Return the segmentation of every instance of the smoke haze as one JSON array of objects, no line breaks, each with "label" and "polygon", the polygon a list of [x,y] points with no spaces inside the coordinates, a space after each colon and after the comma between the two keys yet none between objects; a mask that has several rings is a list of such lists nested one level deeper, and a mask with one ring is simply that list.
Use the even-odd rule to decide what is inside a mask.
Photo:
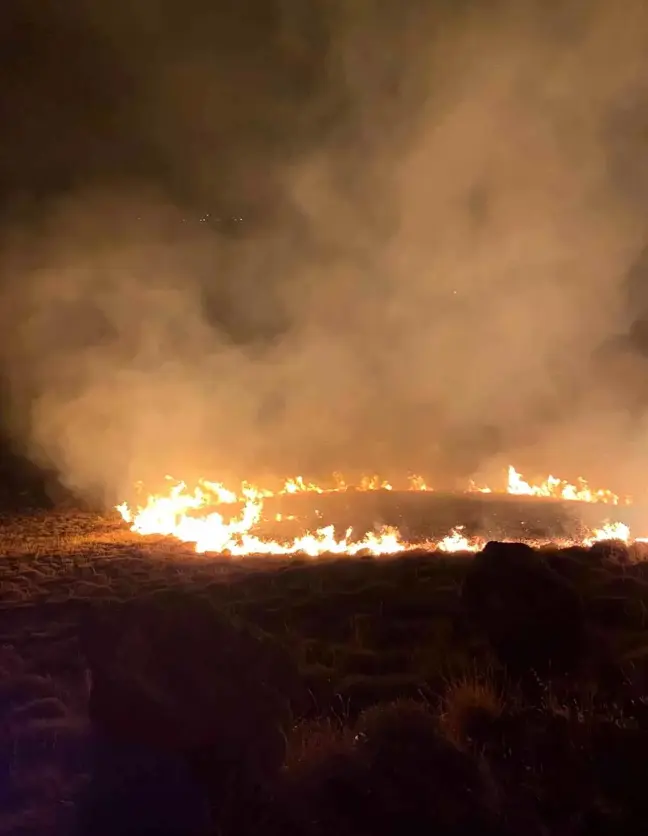
[{"label": "smoke haze", "polygon": [[[8,394],[7,425],[36,461],[54,465],[71,488],[113,501],[140,478],[258,478],[285,474],[378,471],[389,477],[422,471],[435,484],[465,484],[469,477],[493,481],[509,461],[532,471],[578,477],[633,493],[641,492],[648,447],[646,361],[635,321],[648,317],[648,300],[635,287],[648,224],[647,111],[648,7],[630,0],[621,16],[613,3],[421,3],[401,12],[394,3],[303,4],[230,4],[172,11],[147,2],[121,14],[88,3],[73,21],[21,5],[21,31],[50,33],[57,25],[71,46],[92,39],[91,54],[46,55],[12,96],[29,113],[4,136],[0,174],[4,188],[0,353]],[[46,79],[56,56],[66,69]],[[235,229],[224,233],[215,219],[222,214]]]}]

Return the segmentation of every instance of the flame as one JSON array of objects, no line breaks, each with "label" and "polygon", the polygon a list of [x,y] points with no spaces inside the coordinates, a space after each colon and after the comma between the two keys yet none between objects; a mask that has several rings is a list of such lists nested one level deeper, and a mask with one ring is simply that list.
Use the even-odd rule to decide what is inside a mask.
[{"label": "flame", "polygon": [[[208,496],[220,503],[234,503],[250,496],[259,497],[271,497],[279,495],[343,493],[349,491],[394,491],[394,485],[378,475],[362,476],[356,485],[350,485],[340,473],[333,473],[333,485],[323,485],[305,479],[302,475],[286,478],[279,490],[274,491],[243,482],[238,491],[232,491],[220,483],[200,480],[191,502],[199,502],[201,497]],[[592,489],[584,478],[579,477],[574,484],[550,475],[536,485],[526,481],[513,465],[508,465],[506,485],[503,491],[498,491],[489,486],[479,485],[471,479],[465,492],[488,494],[506,493],[510,495],[540,497],[591,503],[617,504],[630,504],[630,498],[622,498],[608,489]],[[420,474],[410,474],[407,478],[407,490],[414,492],[431,492],[435,490]],[[186,485],[180,482],[175,485],[173,494],[178,495],[186,489]],[[165,477],[172,482],[171,477]]]},{"label": "flame", "polygon": [[379,476],[376,475],[371,477],[367,476],[362,477],[359,488],[359,490],[364,491],[382,490],[391,491],[393,490],[393,486],[387,481],[381,480]]},{"label": "flame", "polygon": [[[133,532],[142,535],[169,536],[192,545],[197,553],[225,553],[238,556],[257,554],[289,555],[298,553],[307,555],[368,553],[374,555],[394,554],[422,547],[448,553],[480,551],[484,544],[483,539],[466,537],[463,526],[456,527],[437,542],[406,543],[396,529],[387,527],[354,538],[351,527],[338,537],[333,526],[323,527],[286,541],[268,540],[252,532],[261,521],[265,498],[281,495],[338,493],[350,490],[369,491],[393,491],[393,485],[376,475],[363,477],[358,485],[352,487],[336,472],[333,486],[326,487],[297,476],[286,479],[277,493],[243,481],[238,490],[232,490],[221,483],[202,479],[190,490],[185,482],[175,482],[167,476],[170,486],[167,492],[146,497],[142,505],[132,508],[126,502],[115,507]],[[574,485],[552,476],[536,485],[527,482],[513,466],[509,466],[506,492],[512,495],[556,498],[565,500],[619,504],[620,498],[609,490],[592,490],[583,478]],[[631,541],[630,530],[626,524],[608,522],[600,529],[595,529],[581,540],[580,544],[588,546],[604,540]],[[421,476],[413,474],[408,477],[409,491],[433,491]],[[472,481],[467,492],[494,493],[489,487],[479,487]],[[274,521],[294,520],[295,516],[276,513]],[[227,515],[228,510],[238,512]]]},{"label": "flame", "polygon": [[488,494],[493,492],[491,488],[486,486],[479,486],[473,481],[475,480],[470,480],[469,485],[468,492],[475,492],[484,493]]},{"label": "flame", "polygon": [[[611,522],[607,521],[600,529],[594,529],[591,535],[583,539],[583,544],[589,547],[598,542],[614,540],[629,544],[631,540],[630,531],[630,527],[622,522]],[[638,538],[635,542],[643,542],[642,538]]]},{"label": "flame", "polygon": [[[351,490],[366,492],[379,490],[392,491],[393,487],[388,481],[381,479],[378,475],[362,477],[357,486],[350,486],[339,473],[334,473],[333,477],[335,482],[334,486],[323,486],[313,482],[306,482],[302,475],[286,479],[278,493],[283,494],[312,493],[320,494],[339,493]],[[410,490],[431,490],[420,476],[409,476]],[[273,496],[272,491],[263,491],[264,496]]]},{"label": "flame", "polygon": [[440,551],[451,553],[462,552],[478,552],[484,545],[484,540],[480,538],[469,539],[463,533],[465,526],[458,526],[451,530],[452,531],[436,544],[436,549]]},{"label": "flame", "polygon": [[[620,497],[608,489],[601,489],[595,490],[590,488],[586,480],[580,477],[575,484],[571,484],[559,478],[550,475],[540,484],[533,485],[523,479],[521,474],[510,464],[508,470],[507,493],[514,495],[525,496],[545,497],[570,501],[577,501],[591,503],[599,502],[608,504],[617,505],[621,502]],[[624,499],[625,504],[628,504],[628,500]]]},{"label": "flame", "polygon": [[410,474],[408,478],[409,486],[409,491],[415,491],[424,492],[433,491],[433,488],[428,486],[426,482],[422,476],[414,474]]},{"label": "flame", "polygon": [[[351,540],[352,528],[347,529],[343,537],[336,538],[334,526],[327,526],[285,542],[264,540],[250,532],[262,518],[263,500],[270,493],[249,484],[243,483],[240,497],[221,484],[202,480],[193,491],[188,491],[185,482],[179,482],[170,488],[168,495],[150,495],[145,504],[134,511],[125,502],[115,508],[135,533],[142,535],[172,536],[183,542],[193,544],[197,553],[228,553],[232,555],[269,554],[283,555],[300,553],[312,556],[323,554],[355,554],[366,552],[376,555],[394,554],[412,547],[403,543],[397,530],[385,526],[377,532],[369,532],[358,540]],[[226,520],[224,515],[209,508],[216,504],[233,504],[243,498],[243,507],[239,514]],[[283,493],[292,493],[311,490],[311,486],[299,477],[285,482]]]},{"label": "flame", "polygon": [[327,492],[331,492],[313,483],[306,483],[301,475],[286,480],[280,493],[293,494],[303,492],[312,492],[320,494]]}]

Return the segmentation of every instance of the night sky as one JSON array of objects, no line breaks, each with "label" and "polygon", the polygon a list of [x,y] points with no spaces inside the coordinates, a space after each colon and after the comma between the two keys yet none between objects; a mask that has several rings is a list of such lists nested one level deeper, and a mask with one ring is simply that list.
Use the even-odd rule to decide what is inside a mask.
[{"label": "night sky", "polygon": [[[53,195],[96,180],[137,178],[188,191],[187,197],[207,202],[235,196],[236,171],[231,169],[250,149],[270,155],[285,153],[299,124],[298,110],[315,86],[325,36],[314,21],[295,34],[283,33],[279,5],[265,2],[154,2],[103,4],[89,0],[68,4],[11,0],[4,5],[0,42],[2,53],[2,130],[0,172],[3,193],[8,197]],[[214,181],[196,188],[196,169],[208,155]]]}]

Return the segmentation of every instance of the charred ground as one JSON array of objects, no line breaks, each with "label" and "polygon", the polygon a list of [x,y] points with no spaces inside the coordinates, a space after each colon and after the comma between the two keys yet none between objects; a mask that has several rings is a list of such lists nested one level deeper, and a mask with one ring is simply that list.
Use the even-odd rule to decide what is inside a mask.
[{"label": "charred ground", "polygon": [[[558,550],[492,544],[478,556],[413,553],[391,559],[229,559],[193,555],[186,547],[161,539],[133,537],[116,518],[69,510],[6,512],[0,521],[2,608],[0,615],[2,827],[8,833],[91,833],[194,832],[324,834],[394,833],[398,828],[443,833],[591,833],[638,832],[644,820],[648,713],[644,701],[648,666],[648,566],[619,544]],[[581,508],[480,497],[468,498],[355,497],[356,515],[432,531],[462,521],[489,537],[518,521],[559,535],[578,523]],[[329,513],[343,522],[346,511],[340,506]]]}]

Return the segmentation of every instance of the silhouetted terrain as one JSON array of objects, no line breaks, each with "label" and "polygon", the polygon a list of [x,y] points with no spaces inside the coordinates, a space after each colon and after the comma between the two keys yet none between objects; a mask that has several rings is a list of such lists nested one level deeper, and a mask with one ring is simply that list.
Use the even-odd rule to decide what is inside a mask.
[{"label": "silhouetted terrain", "polygon": [[642,832],[646,811],[644,783],[647,753],[648,568],[642,547],[609,543],[590,549],[538,549],[492,542],[477,556],[412,553],[392,559],[227,559],[192,555],[184,546],[153,538],[136,539],[116,520],[71,511],[4,516],[0,530],[2,609],[0,616],[2,833],[80,833],[392,834],[396,832],[605,834]]}]

